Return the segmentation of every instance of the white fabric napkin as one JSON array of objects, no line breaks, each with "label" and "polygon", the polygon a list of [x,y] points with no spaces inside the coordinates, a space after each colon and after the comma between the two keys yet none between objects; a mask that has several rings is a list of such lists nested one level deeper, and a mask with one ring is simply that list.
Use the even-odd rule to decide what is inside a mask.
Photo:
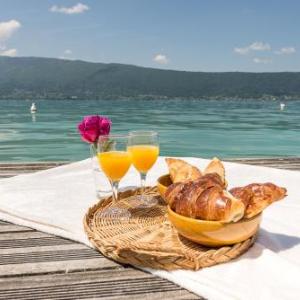
[{"label": "white fabric napkin", "polygon": [[[169,272],[160,270],[146,269],[151,273],[166,278],[195,293],[209,299],[300,299],[300,286],[299,282],[300,274],[300,172],[244,165],[233,163],[225,163],[227,179],[231,187],[244,185],[253,182],[271,182],[288,188],[288,197],[284,200],[274,204],[264,212],[261,228],[257,243],[245,254],[231,262],[203,269],[196,272],[181,270]],[[82,222],[83,217],[88,208],[96,202],[94,181],[91,172],[91,167],[89,159],[79,162],[27,175],[20,175],[15,177],[0,180],[0,219],[33,228],[81,242],[91,246],[84,233]],[[158,176],[167,173],[167,168],[161,156],[154,167],[149,173],[147,184],[154,185]],[[121,187],[137,185],[139,181],[137,172],[132,168],[121,182]],[[207,160],[195,158],[183,158],[203,169],[207,163]],[[107,180],[103,177],[103,184],[107,185]]]}]

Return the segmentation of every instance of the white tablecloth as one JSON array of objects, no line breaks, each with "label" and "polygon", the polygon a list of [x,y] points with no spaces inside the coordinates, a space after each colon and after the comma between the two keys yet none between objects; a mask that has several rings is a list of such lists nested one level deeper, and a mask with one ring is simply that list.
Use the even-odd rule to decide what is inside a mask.
[{"label": "white tablecloth", "polygon": [[[151,273],[166,278],[195,293],[210,299],[300,299],[300,192],[300,172],[283,170],[261,167],[249,166],[233,163],[225,163],[226,173],[230,187],[243,185],[253,182],[271,182],[288,188],[288,197],[284,200],[274,204],[265,211],[258,240],[256,244],[248,252],[237,259],[228,263],[203,269],[196,272],[182,270],[169,272],[165,271],[148,269]],[[0,180],[0,219],[33,228],[81,242],[91,246],[84,233],[82,222],[83,217],[87,209],[96,202],[94,182],[92,178],[90,160],[85,160],[79,162],[31,174]],[[154,185],[158,176],[167,172],[166,166],[161,156],[154,167],[149,173],[147,184]],[[139,180],[135,170],[131,169],[121,183],[121,187],[137,185]],[[183,158],[203,169],[208,160],[194,158]],[[103,185],[108,182],[103,177]]]}]

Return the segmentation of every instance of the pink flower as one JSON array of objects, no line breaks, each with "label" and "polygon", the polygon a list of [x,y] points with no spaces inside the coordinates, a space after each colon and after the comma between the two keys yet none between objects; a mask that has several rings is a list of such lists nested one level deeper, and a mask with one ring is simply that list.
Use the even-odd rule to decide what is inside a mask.
[{"label": "pink flower", "polygon": [[104,135],[109,135],[111,126],[111,120],[107,118],[103,117],[100,117],[99,124],[99,136]]},{"label": "pink flower", "polygon": [[91,115],[93,116],[85,116],[82,121],[82,122],[78,124],[78,130],[83,140],[89,143],[93,143],[96,142],[100,135],[108,135],[110,131],[111,124],[111,120],[105,117],[100,116],[96,115]]}]

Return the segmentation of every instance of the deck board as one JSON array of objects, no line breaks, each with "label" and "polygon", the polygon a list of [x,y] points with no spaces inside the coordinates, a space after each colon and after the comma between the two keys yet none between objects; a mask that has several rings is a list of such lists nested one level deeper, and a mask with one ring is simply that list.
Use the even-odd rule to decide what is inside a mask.
[{"label": "deck board", "polygon": [[[73,299],[122,299],[126,300],[133,299],[203,299],[195,295],[171,282],[128,266],[121,265],[104,257],[96,251],[76,242],[65,239],[22,226],[11,224],[0,220],[0,300],[15,299]],[[20,174],[24,174],[59,166],[65,162],[47,162],[43,163],[26,163],[20,164],[0,163],[0,179]],[[276,158],[264,159],[243,159],[229,160],[235,162],[287,169],[300,170],[300,158]]]},{"label": "deck board", "polygon": [[106,299],[141,299],[141,297],[148,299],[199,299],[197,296],[187,293],[179,287],[166,280],[159,278],[147,273],[141,272],[132,268],[121,268],[117,269],[111,269],[94,271],[78,272],[63,274],[50,274],[42,276],[27,276],[23,278],[8,278],[0,279],[0,299],[8,299],[5,297],[10,297],[14,299],[44,299],[48,297],[47,299],[97,299],[100,295]]},{"label": "deck board", "polygon": [[300,158],[296,157],[293,157],[289,158],[261,158],[257,159],[251,158],[246,158],[227,160],[229,161],[252,165],[262,166],[275,168],[293,170],[300,170]]}]

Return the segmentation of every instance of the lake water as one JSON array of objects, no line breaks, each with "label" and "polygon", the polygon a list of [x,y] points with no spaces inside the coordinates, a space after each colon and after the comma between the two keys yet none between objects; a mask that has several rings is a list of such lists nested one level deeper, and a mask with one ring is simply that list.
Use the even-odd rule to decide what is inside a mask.
[{"label": "lake water", "polygon": [[77,132],[77,124],[84,115],[95,114],[100,114],[108,116],[113,120],[113,133],[125,133],[129,130],[149,129],[158,131],[160,135],[161,155],[210,157],[217,156],[222,158],[239,157],[296,156],[300,156],[300,101],[287,101],[285,110],[280,112],[279,101],[243,100],[239,101],[235,100],[210,101],[206,100],[159,100],[155,101],[143,100],[121,100],[111,101],[99,100],[95,101],[47,100],[36,101],[38,112],[33,116],[29,110],[31,102],[27,101],[11,100],[7,101],[1,100],[0,105],[0,161],[18,162],[23,161],[73,161],[83,159],[89,156],[88,145],[82,142]]}]

